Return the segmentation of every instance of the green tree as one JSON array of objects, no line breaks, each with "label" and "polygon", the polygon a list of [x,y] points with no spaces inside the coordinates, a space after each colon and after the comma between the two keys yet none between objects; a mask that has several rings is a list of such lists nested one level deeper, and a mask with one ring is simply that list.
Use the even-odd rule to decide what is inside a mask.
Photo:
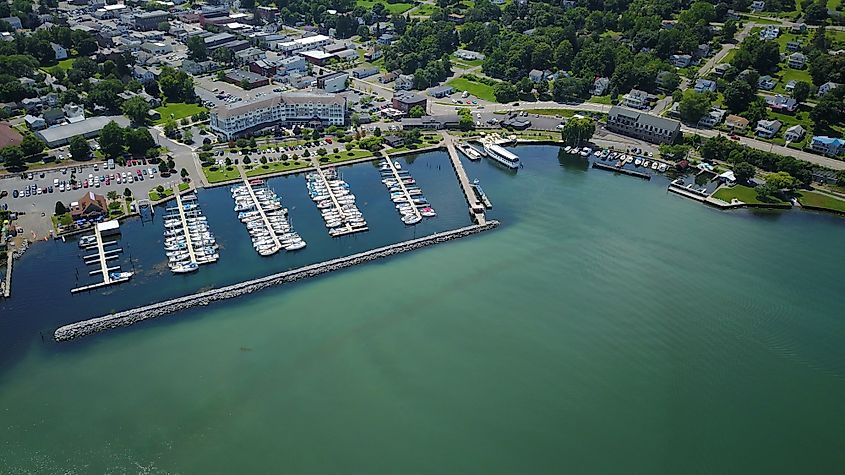
[{"label": "green tree", "polygon": [[747,162],[740,162],[733,166],[734,174],[737,180],[741,182],[747,182],[755,176],[756,171],[755,167],[751,164]]},{"label": "green tree", "polygon": [[21,150],[25,156],[32,156],[42,152],[45,147],[45,144],[33,134],[28,134],[24,136],[24,137],[20,145]]},{"label": "green tree", "polygon": [[461,109],[459,112],[459,128],[466,131],[472,129],[474,126],[474,122],[471,113],[468,109]]},{"label": "green tree", "polygon": [[188,55],[191,60],[196,61],[204,61],[208,59],[208,51],[203,38],[199,36],[192,36],[187,40]]},{"label": "green tree", "polygon": [[686,90],[679,105],[679,111],[681,119],[686,122],[695,124],[709,111],[711,103],[709,95],[698,93],[692,90]]},{"label": "green tree", "polygon": [[148,103],[140,96],[134,96],[124,102],[122,108],[124,114],[131,119],[132,123],[137,126],[142,125],[146,122],[150,108]]},{"label": "green tree", "polygon": [[421,106],[417,105],[417,106],[412,107],[409,112],[409,117],[414,118],[419,118],[425,115],[425,111]]},{"label": "green tree", "polygon": [[502,103],[510,102],[516,100],[518,97],[518,91],[514,85],[507,81],[503,81],[496,83],[493,88],[493,93],[495,97],[497,102]]},{"label": "green tree", "polygon": [[382,131],[380,127],[376,126],[373,131],[373,135],[377,137],[379,137],[382,135]]},{"label": "green tree", "polygon": [[19,146],[8,146],[0,150],[0,156],[6,168],[14,170],[23,168],[24,163],[23,161],[24,155]]},{"label": "green tree", "polygon": [[54,213],[55,215],[60,216],[66,214],[68,211],[65,205],[61,201],[57,201],[55,204]]},{"label": "green tree", "polygon": [[123,196],[126,198],[128,198],[132,197],[132,192],[128,187],[126,188],[125,188],[123,192]]},{"label": "green tree", "polygon": [[590,140],[595,132],[595,123],[590,119],[585,117],[583,118],[578,118],[572,117],[565,123],[561,132],[563,141],[568,145],[580,145]]},{"label": "green tree", "polygon": [[797,102],[802,103],[806,101],[810,94],[812,90],[812,86],[808,83],[804,81],[797,81],[792,92],[792,96]]},{"label": "green tree", "polygon": [[164,124],[163,129],[166,136],[171,137],[173,136],[178,128],[177,123],[172,119],[167,119]]},{"label": "green tree", "polygon": [[193,139],[193,135],[191,131],[192,130],[185,130],[183,133],[182,137],[182,141],[187,144],[192,144],[194,140]]},{"label": "green tree", "polygon": [[103,154],[108,158],[113,159],[122,154],[125,141],[124,138],[124,131],[115,121],[111,121],[104,126],[100,134],[99,143]]},{"label": "green tree", "polygon": [[189,173],[188,172],[185,168],[181,168],[180,173],[180,175],[183,179],[188,177]]},{"label": "green tree", "polygon": [[724,103],[733,113],[740,113],[746,110],[751,102],[755,98],[756,93],[752,87],[745,81],[734,81],[727,86],[724,91]]},{"label": "green tree", "polygon": [[87,160],[90,156],[90,147],[87,141],[81,136],[75,136],[70,139],[69,144],[69,150],[71,155],[74,160],[78,161],[82,161]]},{"label": "green tree", "polygon": [[130,153],[135,156],[146,156],[149,150],[155,147],[155,142],[147,128],[137,128],[135,129],[127,129],[125,132],[125,143]]},{"label": "green tree", "polygon": [[796,179],[786,171],[773,172],[765,176],[766,184],[777,190],[791,189],[797,185],[798,183]]}]

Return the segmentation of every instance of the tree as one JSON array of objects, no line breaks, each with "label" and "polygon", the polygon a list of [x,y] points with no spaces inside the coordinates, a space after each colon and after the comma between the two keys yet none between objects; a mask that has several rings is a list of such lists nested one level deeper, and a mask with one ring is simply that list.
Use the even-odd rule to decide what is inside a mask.
[{"label": "tree", "polygon": [[54,211],[55,215],[59,216],[62,215],[66,214],[68,211],[66,207],[61,201],[57,201],[55,205]]},{"label": "tree", "polygon": [[155,147],[155,142],[147,128],[138,128],[136,129],[127,129],[125,132],[125,143],[130,153],[135,156],[145,156],[149,150]]},{"label": "tree", "polygon": [[132,197],[132,192],[128,187],[126,188],[125,188],[123,192],[123,196],[126,198],[128,198]]},{"label": "tree", "polygon": [[745,81],[734,81],[727,86],[724,91],[724,100],[725,104],[732,112],[737,113],[745,111],[750,103],[756,96],[754,89]]},{"label": "tree", "polygon": [[377,137],[379,137],[382,135],[382,131],[380,127],[376,126],[373,131],[373,135]]},{"label": "tree", "polygon": [[203,38],[199,36],[193,36],[188,39],[187,43],[188,53],[189,58],[194,61],[205,61],[208,57],[208,52]]},{"label": "tree", "polygon": [[412,107],[409,112],[409,117],[414,118],[419,118],[425,115],[425,111],[421,106],[417,105],[417,106]]},{"label": "tree", "polygon": [[466,131],[472,129],[474,126],[474,122],[471,113],[468,109],[461,109],[459,112],[459,128]]},{"label": "tree", "polygon": [[808,98],[811,92],[812,88],[810,84],[804,81],[797,81],[792,93],[792,96],[797,102],[802,103]]},{"label": "tree", "polygon": [[159,23],[158,22],[157,29],[166,33],[169,32],[171,27],[169,22],[165,21],[163,21]]},{"label": "tree", "polygon": [[591,119],[585,117],[583,118],[571,118],[565,123],[561,132],[563,141],[568,145],[580,145],[591,139],[595,131],[595,125]]},{"label": "tree", "polygon": [[99,143],[103,154],[108,158],[113,159],[123,153],[124,142],[124,131],[116,122],[111,121],[104,126],[100,134]]},{"label": "tree", "polygon": [[797,180],[785,170],[772,173],[765,176],[766,184],[777,190],[791,189],[797,185]]},{"label": "tree", "polygon": [[70,139],[69,143],[69,147],[70,153],[73,159],[77,161],[83,161],[88,159],[90,155],[90,147],[85,139],[81,136],[75,136]]},{"label": "tree", "polygon": [[185,130],[183,133],[182,137],[182,141],[187,144],[192,144],[193,142],[193,135],[191,131],[192,130]]},{"label": "tree", "polygon": [[507,81],[503,81],[496,83],[493,88],[493,92],[497,102],[504,103],[513,101],[518,98],[518,91],[514,85]]},{"label": "tree", "polygon": [[21,150],[25,156],[32,156],[42,152],[45,147],[45,144],[33,134],[28,134],[24,136],[22,141],[20,145]]},{"label": "tree", "polygon": [[150,108],[148,103],[140,96],[134,96],[124,102],[122,108],[125,115],[130,118],[133,124],[137,126],[142,125],[146,122]]},{"label": "tree", "polygon": [[165,123],[164,124],[163,129],[166,136],[171,137],[174,135],[178,127],[176,123],[173,119],[167,119]]},{"label": "tree", "polygon": [[163,160],[159,162],[158,166],[158,170],[163,173],[168,171],[169,169],[168,165],[166,161]]},{"label": "tree", "polygon": [[189,173],[188,172],[185,168],[181,168],[180,172],[180,176],[184,179],[188,177]]},{"label": "tree", "polygon": [[16,146],[8,146],[0,150],[0,156],[5,165],[6,168],[11,169],[18,169],[22,168],[24,164],[23,160],[24,156],[20,148]]},{"label": "tree", "polygon": [[734,174],[737,180],[741,182],[747,182],[755,175],[756,171],[755,167],[751,164],[747,162],[738,162],[733,168]]},{"label": "tree", "polygon": [[679,111],[681,119],[686,122],[695,124],[709,111],[711,102],[709,96],[705,94],[698,93],[692,90],[686,90],[679,105]]},{"label": "tree", "polygon": [[116,201],[119,197],[117,191],[112,190],[108,192],[107,195],[108,200],[112,201]]}]

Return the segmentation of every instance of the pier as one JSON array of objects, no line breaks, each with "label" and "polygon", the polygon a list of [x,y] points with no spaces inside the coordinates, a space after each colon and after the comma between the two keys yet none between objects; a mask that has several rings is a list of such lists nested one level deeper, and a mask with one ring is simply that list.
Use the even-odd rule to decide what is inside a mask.
[{"label": "pier", "polygon": [[178,185],[175,185],[173,189],[182,226],[185,238],[186,247],[190,258],[190,262],[195,263],[197,262],[196,256],[194,250],[189,228],[187,223],[187,219],[184,208]]},{"label": "pier", "polygon": [[108,267],[108,261],[118,258],[117,254],[123,251],[120,248],[106,251],[105,246],[116,243],[115,241],[104,242],[101,230],[99,224],[94,226],[94,234],[96,241],[95,246],[88,246],[86,249],[93,247],[97,250],[97,254],[82,257],[86,265],[90,265],[99,264],[100,268],[89,272],[89,275],[93,275],[102,274],[103,281],[93,284],[72,288],[70,293],[78,293],[128,281],[131,276],[121,276],[113,279],[110,275],[110,271],[119,270],[120,266],[112,267]]},{"label": "pier", "polygon": [[619,173],[640,178],[647,180],[651,180],[651,175],[637,171],[611,165],[610,165],[596,161],[592,162],[592,167],[595,168]]},{"label": "pier", "polygon": [[149,319],[198,306],[204,306],[215,301],[233,298],[267,288],[318,276],[326,273],[421,248],[477,234],[498,227],[499,221],[491,220],[482,225],[478,224],[402,242],[339,258],[286,271],[220,288],[205,291],[149,305],[78,322],[60,327],[54,333],[54,338],[58,341],[67,341],[105,330],[127,326]]},{"label": "pier", "polygon": [[245,172],[242,168],[238,168],[245,186],[255,206],[255,209],[259,212],[265,227],[270,234],[275,249],[271,252],[274,253],[282,249],[282,245],[271,223],[259,201]]},{"label": "pier", "polygon": [[454,144],[453,139],[447,132],[441,132],[445,142],[450,159],[469,207],[470,213],[477,224],[482,225],[487,222],[484,212],[485,208],[478,198],[469,180],[463,167]]},{"label": "pier", "polygon": [[[320,178],[328,193],[336,211],[337,211],[341,217],[345,215],[343,208],[340,204],[334,191],[330,185],[319,163],[319,159],[315,157],[312,161],[316,172]],[[369,230],[368,226],[354,227],[344,219],[343,227],[339,228],[331,234],[333,238],[336,237]]]},{"label": "pier", "polygon": [[12,277],[13,257],[13,252],[7,252],[7,258],[5,279],[3,287],[3,298],[9,298],[11,293],[11,281]]},{"label": "pier", "polygon": [[409,192],[393,161],[387,155],[383,154],[385,161],[388,165],[391,171],[393,176],[396,180],[401,189],[404,196],[407,201],[410,205],[415,217],[418,221],[422,219],[422,217],[416,205],[414,205],[413,198]]}]

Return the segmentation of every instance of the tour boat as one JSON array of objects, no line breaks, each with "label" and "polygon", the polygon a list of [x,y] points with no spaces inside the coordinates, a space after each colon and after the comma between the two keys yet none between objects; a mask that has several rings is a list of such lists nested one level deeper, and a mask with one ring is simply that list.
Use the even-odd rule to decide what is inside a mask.
[{"label": "tour boat", "polygon": [[488,156],[505,166],[512,169],[517,169],[519,166],[519,157],[515,154],[496,144],[491,142],[484,142],[484,149]]}]

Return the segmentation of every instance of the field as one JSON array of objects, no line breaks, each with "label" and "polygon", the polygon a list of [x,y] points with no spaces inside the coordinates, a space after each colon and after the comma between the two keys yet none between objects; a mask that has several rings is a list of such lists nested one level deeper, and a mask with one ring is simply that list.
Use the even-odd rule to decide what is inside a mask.
[{"label": "field", "polygon": [[603,96],[594,96],[590,98],[587,102],[600,104],[611,105],[612,105],[610,95],[607,95]]},{"label": "field", "polygon": [[845,213],[845,200],[835,198],[831,196],[816,192],[810,191],[802,191],[798,193],[798,200],[802,205],[811,206],[819,208],[823,208],[843,213]]},{"label": "field", "polygon": [[301,161],[297,160],[293,161],[282,162],[278,161],[273,163],[261,164],[247,171],[246,174],[249,177],[261,176],[263,175],[282,172],[310,167],[311,165],[310,161]]},{"label": "field", "polygon": [[367,10],[371,10],[373,6],[377,3],[381,3],[385,6],[385,10],[391,14],[401,14],[411,9],[415,5],[411,3],[396,3],[392,4],[385,2],[370,0],[356,0],[356,6],[360,6]]},{"label": "field", "polygon": [[423,3],[417,6],[411,13],[412,16],[422,16],[429,17],[435,11],[436,7],[435,5]]},{"label": "field", "polygon": [[729,204],[734,198],[747,204],[786,204],[786,203],[774,197],[772,202],[765,202],[758,199],[756,190],[754,188],[742,185],[736,185],[732,187],[722,187],[712,196]]},{"label": "field", "polygon": [[159,192],[155,189],[150,190],[148,194],[149,199],[154,202],[159,200],[173,195],[173,188],[165,188],[162,193],[157,193]]},{"label": "field", "polygon": [[156,121],[156,124],[161,124],[165,122],[169,119],[179,120],[186,117],[189,117],[200,112],[207,111],[207,108],[197,104],[181,103],[169,103],[155,109],[162,117]]},{"label": "field", "polygon": [[240,177],[238,170],[233,166],[226,167],[222,168],[215,165],[210,167],[203,167],[202,169],[209,183],[216,183],[236,179]]},{"label": "field", "polygon": [[494,102],[496,101],[492,86],[469,80],[461,77],[448,81],[447,84],[451,86],[456,90],[461,91],[466,91],[470,94],[480,99]]}]

